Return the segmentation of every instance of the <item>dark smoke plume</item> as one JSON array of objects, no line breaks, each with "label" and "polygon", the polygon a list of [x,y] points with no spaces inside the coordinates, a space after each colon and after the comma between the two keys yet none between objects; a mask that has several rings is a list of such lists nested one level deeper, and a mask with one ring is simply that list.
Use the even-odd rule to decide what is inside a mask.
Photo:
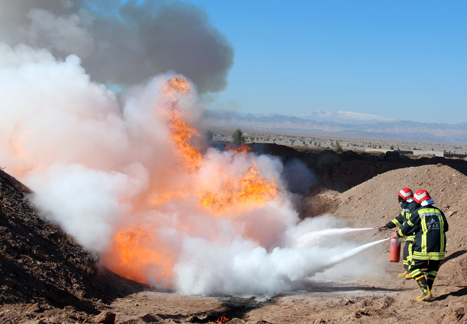
[{"label": "dark smoke plume", "polygon": [[0,41],[12,46],[23,44],[48,50],[58,58],[64,58],[70,54],[76,54],[81,58],[83,66],[95,81],[121,85],[132,85],[143,81],[155,75],[173,70],[186,76],[196,84],[199,93],[218,92],[225,88],[227,75],[233,63],[233,49],[227,40],[209,23],[207,15],[203,11],[192,4],[175,1],[139,1],[131,0],[119,5],[116,1],[106,1],[36,0],[32,1],[18,0],[0,0]]}]

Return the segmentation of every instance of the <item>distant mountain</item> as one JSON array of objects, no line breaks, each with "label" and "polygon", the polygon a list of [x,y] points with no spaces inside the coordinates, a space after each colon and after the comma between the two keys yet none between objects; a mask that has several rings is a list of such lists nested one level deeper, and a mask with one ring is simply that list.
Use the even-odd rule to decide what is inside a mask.
[{"label": "distant mountain", "polygon": [[256,115],[248,113],[244,114],[237,112],[214,110],[206,110],[204,118],[211,126],[249,129],[256,130],[285,132],[318,135],[366,138],[377,139],[423,141],[431,141],[457,143],[467,143],[467,123],[450,124],[424,123],[394,120],[377,116],[346,112],[329,113],[321,111],[295,117],[276,114],[272,115]]},{"label": "distant mountain", "polygon": [[394,119],[382,117],[374,115],[357,113],[353,112],[344,111],[340,111],[333,113],[326,112],[321,110],[317,110],[309,114],[302,115],[298,115],[297,117],[308,120],[329,122],[333,122],[345,124],[367,124],[381,122],[386,122],[395,121]]}]

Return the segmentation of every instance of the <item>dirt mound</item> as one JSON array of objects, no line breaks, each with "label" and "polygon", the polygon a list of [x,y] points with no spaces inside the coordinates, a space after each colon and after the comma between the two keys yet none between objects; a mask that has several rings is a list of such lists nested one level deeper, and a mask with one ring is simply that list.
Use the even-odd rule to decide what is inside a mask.
[{"label": "dirt mound", "polygon": [[[435,298],[432,303],[415,302],[415,298],[420,292],[415,282],[398,278],[397,273],[403,271],[402,264],[389,262],[389,241],[375,246],[365,254],[376,263],[385,266],[385,271],[381,273],[378,280],[364,280],[364,285],[376,285],[378,291],[391,288],[400,291],[383,298],[373,295],[369,298],[366,294],[361,298],[351,297],[348,307],[335,306],[336,310],[346,321],[364,323],[370,323],[376,321],[383,323],[397,322],[466,323],[465,310],[467,306],[467,289],[465,285],[467,281],[467,225],[465,211],[467,207],[467,192],[465,188],[467,181],[467,176],[451,167],[439,164],[397,169],[380,174],[342,193],[322,188],[321,190],[311,189],[317,193],[305,199],[304,206],[310,206],[310,216],[315,215],[312,207],[317,206],[320,212],[329,212],[340,218],[345,219],[348,227],[377,227],[385,224],[400,213],[400,206],[397,199],[397,194],[401,187],[408,187],[413,190],[424,189],[428,190],[435,203],[445,214],[450,227],[447,233],[447,256],[441,267],[433,289]],[[361,232],[349,238],[361,244],[389,237],[391,232],[374,230]],[[337,322],[337,318],[329,316],[328,312],[322,311],[322,322]]]},{"label": "dirt mound", "polygon": [[420,156],[406,155],[396,151],[389,151],[385,153],[372,153],[348,150],[338,153],[329,149],[300,147],[296,149],[282,145],[270,144],[252,144],[251,147],[254,152],[262,154],[268,154],[279,157],[285,162],[295,159],[302,161],[310,169],[314,171],[318,179],[318,185],[328,189],[343,192],[368,180],[382,173],[392,170],[417,166],[442,164],[447,165],[460,172],[467,175],[467,159],[438,157],[434,156]]},{"label": "dirt mound", "polygon": [[305,148],[295,149],[281,145],[269,144],[252,144],[251,147],[253,151],[257,153],[273,155],[279,157],[285,162],[295,159],[297,159],[304,163],[308,168],[314,171],[317,177],[319,186],[325,188],[342,192],[369,179],[381,173],[391,170],[415,165],[415,162],[405,156],[395,152],[382,153],[376,155],[363,152],[345,151],[340,153],[327,149]]},{"label": "dirt mound", "polygon": [[314,186],[310,188],[310,194],[307,198],[302,201],[300,215],[304,218],[308,217],[312,217],[322,215],[327,213],[334,214],[338,208],[341,202],[340,193],[336,191],[327,189],[323,187]]},{"label": "dirt mound", "polygon": [[[325,193],[305,199],[305,205],[310,200],[312,205],[316,201],[320,201],[320,211],[332,212],[337,217],[345,219],[350,227],[377,227],[385,224],[400,213],[400,206],[397,200],[397,194],[401,187],[408,187],[413,190],[424,189],[428,190],[435,203],[445,214],[450,227],[447,237],[447,260],[442,267],[438,278],[441,284],[458,285],[464,285],[467,280],[467,239],[465,235],[467,228],[465,210],[467,210],[467,192],[465,188],[467,181],[467,176],[446,165],[437,164],[393,170],[379,175],[339,195],[333,195],[333,199],[326,210],[323,202],[329,202],[328,198],[320,199]],[[388,237],[388,233],[375,231],[371,233],[368,232],[354,236],[354,239],[359,240],[363,243],[380,238]],[[382,258],[382,262],[388,259],[389,243],[376,246],[373,250],[375,257]]]},{"label": "dirt mound", "polygon": [[27,197],[29,189],[1,170],[0,173],[0,303],[4,304],[15,303],[39,303],[57,307],[71,306],[76,309],[85,311],[92,314],[97,312],[95,301],[100,300],[110,302],[116,298],[132,292],[141,290],[143,286],[126,280],[106,270],[97,268],[95,258],[75,242],[73,238],[63,232],[58,226],[44,221],[38,216],[37,211],[28,204]]},{"label": "dirt mound", "polygon": [[[447,260],[441,268],[438,279],[446,284],[463,286],[467,280],[467,239],[465,235],[467,228],[465,210],[467,210],[467,193],[465,189],[467,182],[467,176],[446,165],[438,164],[406,168],[387,172],[379,175],[343,193],[340,198],[340,206],[334,211],[336,216],[344,218],[352,225],[370,227],[383,225],[398,215],[400,209],[397,199],[397,192],[404,187],[408,187],[415,191],[419,189],[426,189],[434,200],[436,206],[444,212],[450,228],[447,234]],[[375,253],[389,253],[388,245],[375,247]]]}]

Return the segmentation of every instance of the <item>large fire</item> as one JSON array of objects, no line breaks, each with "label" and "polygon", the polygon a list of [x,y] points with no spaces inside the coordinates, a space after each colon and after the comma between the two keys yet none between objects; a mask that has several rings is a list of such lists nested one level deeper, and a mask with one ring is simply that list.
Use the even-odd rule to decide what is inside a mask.
[{"label": "large fire", "polygon": [[169,73],[156,76],[145,83],[126,90],[118,96],[104,85],[92,81],[74,54],[56,62],[42,52],[20,48],[0,48],[1,56],[7,58],[1,69],[8,78],[8,87],[0,87],[3,114],[0,120],[0,154],[3,168],[28,185],[34,193],[27,197],[46,220],[57,224],[87,250],[96,255],[104,266],[125,277],[160,288],[167,287],[185,294],[259,294],[268,295],[294,288],[296,283],[319,271],[346,247],[328,249],[309,245],[307,240],[303,249],[297,236],[324,226],[321,220],[301,220],[297,210],[299,196],[287,191],[297,180],[307,186],[306,176],[298,180],[287,176],[308,171],[305,166],[293,163],[284,165],[279,158],[250,152],[248,146],[234,147],[210,146],[203,135],[203,111],[194,85],[183,77]]},{"label": "large fire", "polygon": [[[153,209],[170,204],[174,204],[190,195],[196,199],[195,211],[213,219],[225,216],[231,210],[239,211],[252,209],[278,197],[278,187],[274,178],[268,179],[264,178],[253,163],[245,170],[237,175],[227,172],[219,172],[213,180],[216,184],[204,180],[202,184],[191,179],[197,179],[197,173],[203,167],[204,159],[200,149],[193,145],[193,140],[199,138],[199,134],[194,127],[187,124],[181,117],[182,113],[178,108],[179,101],[178,96],[190,94],[190,84],[186,79],[176,75],[162,87],[162,93],[166,100],[166,116],[169,116],[167,126],[171,134],[174,148],[180,158],[176,162],[186,173],[187,184],[179,187],[177,191],[170,190],[148,193],[149,200]],[[113,271],[127,278],[147,284],[150,276],[152,281],[170,286],[176,254],[159,239],[159,229],[142,223],[138,224],[133,223],[131,228],[122,227],[116,231],[108,250],[101,257],[101,261]],[[191,222],[185,222],[182,218],[174,221],[187,234],[193,231]],[[249,154],[247,145],[239,148],[227,147],[228,152],[234,155],[241,154],[245,155]],[[216,238],[216,233],[208,234],[207,237]],[[135,216],[130,213],[127,218],[131,219]],[[223,166],[217,166],[221,171]]]},{"label": "large fire", "polygon": [[259,173],[252,165],[239,180],[231,178],[226,180],[222,185],[221,191],[215,192],[203,192],[200,196],[200,204],[212,209],[218,215],[226,211],[229,207],[236,206],[240,208],[247,208],[251,204],[262,204],[276,197],[277,197],[277,187],[273,179],[269,182],[261,178]]}]

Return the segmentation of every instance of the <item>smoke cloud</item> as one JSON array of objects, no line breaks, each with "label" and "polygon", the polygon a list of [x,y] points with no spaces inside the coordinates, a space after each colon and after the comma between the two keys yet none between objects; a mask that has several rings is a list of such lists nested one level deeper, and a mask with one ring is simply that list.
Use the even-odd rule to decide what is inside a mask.
[{"label": "smoke cloud", "polygon": [[[208,24],[205,15],[195,7],[177,2],[129,2],[118,8],[106,7],[110,2],[102,2],[91,10],[85,2],[45,0],[24,2],[2,0],[0,15],[10,23],[1,25],[0,63],[0,165],[9,173],[20,179],[35,192],[29,198],[48,220],[58,224],[88,250],[99,256],[99,262],[122,276],[157,287],[172,288],[182,293],[207,295],[219,293],[271,295],[281,291],[298,288],[311,277],[332,272],[335,277],[350,274],[339,266],[354,246],[345,241],[345,230],[331,232],[329,228],[343,228],[342,224],[329,215],[303,221],[299,219],[290,187],[298,192],[306,190],[294,175],[303,172],[302,182],[312,183],[315,177],[299,162],[284,167],[278,158],[238,151],[210,148],[198,131],[202,126],[203,107],[199,103],[198,91],[219,91],[233,53],[223,38]],[[119,99],[100,80],[122,83],[141,81],[124,91]],[[181,68],[191,80],[171,72],[152,75],[168,68]],[[192,70],[184,67],[185,62],[202,62],[208,68],[197,67]],[[359,275],[364,275],[373,268],[360,265]],[[164,52],[159,47],[172,48],[174,52]]]},{"label": "smoke cloud", "polygon": [[32,1],[0,0],[0,41],[13,47],[19,44],[24,44],[36,48],[47,49],[55,58],[63,59],[71,54],[77,55],[82,61],[82,65],[96,82],[125,86],[137,84],[158,74],[173,70],[183,74],[192,80],[197,86],[199,93],[218,92],[225,88],[227,75],[233,63],[233,48],[222,34],[211,25],[207,16],[203,11],[192,4],[175,1],[136,1],[132,0],[121,3],[114,1],[102,1],[38,0]]},{"label": "smoke cloud", "polygon": [[[300,221],[290,192],[282,163],[279,159],[264,155],[209,148],[201,155],[203,144],[192,125],[199,126],[202,113],[195,86],[172,74],[160,75],[126,92],[121,107],[115,95],[104,86],[91,80],[77,56],[71,54],[62,62],[45,50],[35,50],[24,45],[12,48],[4,44],[0,48],[0,112],[0,161],[5,169],[25,182],[35,192],[30,199],[50,221],[56,222],[86,248],[96,254],[104,265],[123,276],[159,287],[171,287],[183,293],[205,295],[219,293],[270,295],[282,291],[299,287],[300,283],[330,267],[336,273],[335,259],[354,246],[343,240],[345,231],[329,236],[329,228],[343,227],[331,215]],[[293,162],[286,170],[302,170],[304,165]],[[200,144],[197,150],[191,142]]]},{"label": "smoke cloud", "polygon": [[304,196],[309,194],[310,187],[317,184],[317,180],[316,176],[304,163],[297,159],[294,159],[285,164],[284,168],[283,175],[287,182],[289,191],[294,193],[298,193]]}]

